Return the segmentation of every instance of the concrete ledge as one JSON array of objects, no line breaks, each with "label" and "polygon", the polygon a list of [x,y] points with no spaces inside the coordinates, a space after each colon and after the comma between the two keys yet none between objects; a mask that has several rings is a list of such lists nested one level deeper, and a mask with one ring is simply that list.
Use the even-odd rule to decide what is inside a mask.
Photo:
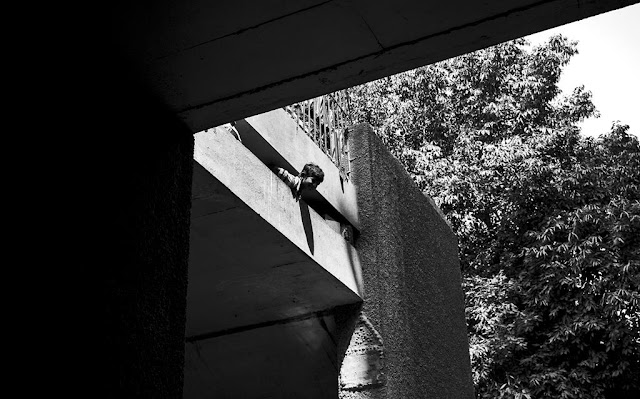
[{"label": "concrete ledge", "polygon": [[360,302],[363,294],[359,256],[354,248],[303,201],[296,202],[287,186],[234,137],[223,129],[212,129],[195,135],[193,197],[187,316],[187,338],[245,325],[286,318],[347,304]]}]

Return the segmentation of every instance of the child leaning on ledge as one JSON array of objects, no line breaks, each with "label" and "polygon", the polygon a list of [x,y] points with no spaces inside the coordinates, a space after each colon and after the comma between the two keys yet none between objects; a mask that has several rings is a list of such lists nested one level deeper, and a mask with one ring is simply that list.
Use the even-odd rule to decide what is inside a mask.
[{"label": "child leaning on ledge", "polygon": [[303,191],[317,188],[318,185],[324,181],[324,173],[320,167],[314,163],[306,163],[299,175],[295,176],[284,169],[280,167],[271,167],[272,171],[291,188],[294,198],[298,201],[301,196]]}]

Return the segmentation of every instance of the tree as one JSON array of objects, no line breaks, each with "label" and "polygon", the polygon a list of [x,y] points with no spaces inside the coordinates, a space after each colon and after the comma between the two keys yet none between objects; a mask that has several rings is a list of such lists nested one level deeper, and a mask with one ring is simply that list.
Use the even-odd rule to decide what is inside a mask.
[{"label": "tree", "polygon": [[576,88],[571,95],[562,98],[557,85],[562,69],[577,52],[577,44],[557,35],[543,45],[531,49],[522,38],[348,90],[356,119],[370,123],[420,187],[440,206],[459,238],[474,379],[478,398],[511,397],[607,398],[640,389],[640,181],[640,148],[636,138],[628,134],[628,126],[616,123],[608,133],[596,139],[582,137],[576,124],[587,116],[598,115],[584,86]]}]

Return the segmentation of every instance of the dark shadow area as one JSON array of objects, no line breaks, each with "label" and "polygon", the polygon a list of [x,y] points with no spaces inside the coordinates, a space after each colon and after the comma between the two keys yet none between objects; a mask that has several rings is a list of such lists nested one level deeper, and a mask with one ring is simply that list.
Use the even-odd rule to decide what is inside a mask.
[{"label": "dark shadow area", "polygon": [[336,209],[316,190],[304,190],[302,193],[301,199],[305,201],[308,205],[310,207],[315,210],[318,214],[323,216],[328,215],[334,220],[338,221],[344,224],[349,224],[348,220]]},{"label": "dark shadow area", "polygon": [[99,58],[100,69],[87,68],[96,79],[87,76],[87,92],[79,96],[85,100],[74,117],[80,114],[77,126],[91,126],[92,136],[83,141],[90,149],[90,182],[86,189],[91,209],[78,208],[78,215],[94,215],[83,222],[79,248],[91,250],[82,259],[91,259],[92,269],[100,275],[102,304],[100,314],[102,342],[99,358],[103,368],[99,376],[106,397],[153,397],[157,398],[182,397],[185,317],[186,304],[193,155],[193,134],[142,82],[136,80],[130,70],[116,61],[122,59],[119,52],[113,51],[96,38],[86,57],[92,61],[93,49],[104,51]]},{"label": "dark shadow area", "polygon": [[314,252],[314,246],[313,231],[310,218],[310,214],[308,205],[304,201],[299,201],[299,206],[305,234],[310,251],[313,256]]}]

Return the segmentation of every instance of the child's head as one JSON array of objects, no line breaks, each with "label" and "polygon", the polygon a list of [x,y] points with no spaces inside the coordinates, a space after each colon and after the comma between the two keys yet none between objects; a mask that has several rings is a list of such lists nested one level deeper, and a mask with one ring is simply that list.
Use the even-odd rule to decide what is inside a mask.
[{"label": "child's head", "polygon": [[307,163],[303,168],[299,176],[302,178],[301,188],[316,188],[319,184],[323,182],[324,178],[324,173],[321,168],[317,165],[313,163]]}]

